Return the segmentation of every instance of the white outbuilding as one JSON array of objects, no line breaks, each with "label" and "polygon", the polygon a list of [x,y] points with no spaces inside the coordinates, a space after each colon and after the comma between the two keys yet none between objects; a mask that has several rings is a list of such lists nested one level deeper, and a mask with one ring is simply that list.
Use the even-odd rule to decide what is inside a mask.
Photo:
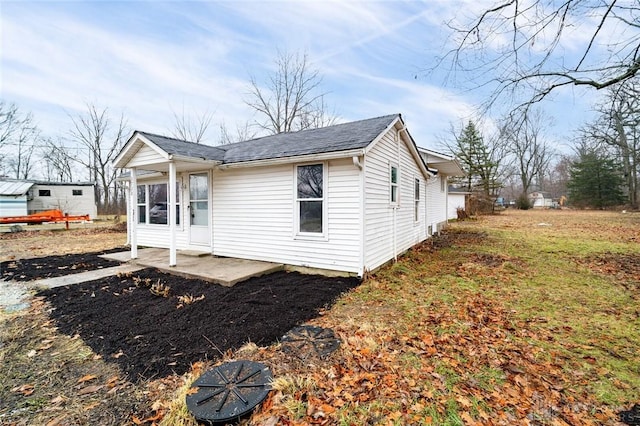
[{"label": "white outbuilding", "polygon": [[21,180],[6,178],[0,178],[0,217],[24,216],[49,210],[58,210],[71,216],[80,215],[88,215],[92,218],[97,217],[97,208],[94,189],[96,184],[88,182],[56,182],[37,180]]}]

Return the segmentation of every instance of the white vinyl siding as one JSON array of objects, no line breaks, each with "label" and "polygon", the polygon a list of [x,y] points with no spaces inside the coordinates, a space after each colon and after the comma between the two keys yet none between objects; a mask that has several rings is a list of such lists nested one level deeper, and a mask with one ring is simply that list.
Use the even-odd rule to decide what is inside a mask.
[{"label": "white vinyl siding", "polygon": [[23,216],[28,215],[27,208],[27,195],[2,195],[0,198],[0,217]]},{"label": "white vinyl siding", "polygon": [[439,174],[432,179],[427,184],[427,201],[428,199],[427,216],[428,226],[430,226],[432,234],[437,232],[445,226],[447,221],[447,192],[442,190],[442,180],[447,177]]},{"label": "white vinyl siding", "polygon": [[[390,129],[365,156],[365,253],[364,266],[366,270],[373,270],[426,238],[426,230],[424,221],[414,223],[414,206],[411,202],[415,196],[414,176],[423,176],[404,140],[396,141],[396,129]],[[393,163],[398,165],[398,205],[390,204],[390,167]],[[424,203],[420,203],[420,215],[425,216]],[[421,195],[426,194],[421,188]]]},{"label": "white vinyl siding", "polygon": [[152,148],[144,144],[136,153],[132,159],[127,166],[129,168],[137,167],[164,162],[168,161]]},{"label": "white vinyl siding", "polygon": [[326,164],[324,177],[326,191],[325,198],[326,223],[325,238],[311,240],[297,238],[293,225],[296,213],[295,180],[296,167],[292,164],[247,168],[230,169],[213,172],[213,251],[214,255],[278,262],[292,265],[360,273],[359,267],[360,257],[360,223],[359,219],[360,203],[359,171],[350,158],[330,161]]}]

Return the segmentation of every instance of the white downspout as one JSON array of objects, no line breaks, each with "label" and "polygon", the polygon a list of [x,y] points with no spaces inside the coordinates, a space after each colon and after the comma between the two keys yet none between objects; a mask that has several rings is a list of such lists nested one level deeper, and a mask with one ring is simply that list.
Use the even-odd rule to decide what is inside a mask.
[{"label": "white downspout", "polygon": [[130,226],[131,232],[130,239],[131,237],[131,259],[138,259],[137,237],[138,215],[137,207],[138,203],[137,194],[137,169],[135,168],[130,169],[131,176],[130,195],[131,205],[129,206],[131,214],[131,218],[128,217],[128,221]]},{"label": "white downspout", "polygon": [[398,257],[397,240],[397,234],[398,230],[397,223],[397,210],[398,210],[401,198],[402,187],[401,185],[402,181],[401,176],[401,156],[400,152],[401,132],[407,129],[403,124],[403,127],[397,131],[395,135],[397,155],[398,175],[396,202],[393,208],[393,247],[394,261],[397,261]]},{"label": "white downspout", "polygon": [[167,211],[167,219],[169,223],[170,245],[170,251],[169,266],[172,267],[176,266],[177,262],[176,235],[176,217],[175,219],[176,211],[175,207],[176,203],[176,167],[174,161],[169,161],[169,189]]},{"label": "white downspout", "polygon": [[360,211],[359,216],[361,225],[359,247],[360,251],[359,270],[359,274],[361,278],[365,276],[366,270],[366,191],[366,178],[364,166],[365,164],[365,153],[363,149],[362,156],[362,162],[357,155],[352,157],[353,164],[359,169],[360,179],[360,189],[359,193],[361,198],[360,201]]}]

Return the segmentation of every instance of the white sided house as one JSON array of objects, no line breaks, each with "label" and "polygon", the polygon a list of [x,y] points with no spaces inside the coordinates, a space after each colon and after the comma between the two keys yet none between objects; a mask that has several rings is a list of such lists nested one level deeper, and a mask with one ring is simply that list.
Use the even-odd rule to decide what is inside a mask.
[{"label": "white sided house", "polygon": [[530,193],[528,197],[532,207],[538,209],[547,209],[553,207],[553,200],[551,194],[548,192],[542,192],[534,192]]},{"label": "white sided house", "polygon": [[59,210],[71,216],[88,215],[94,219],[97,215],[97,208],[94,191],[94,184],[85,182],[56,182],[32,180],[21,180],[5,178],[0,178],[0,217],[24,216],[49,210]]},{"label": "white sided house", "polygon": [[293,266],[336,271],[360,276],[379,267],[429,236],[428,228],[446,216],[446,202],[435,208],[429,206],[428,183],[436,176],[425,163],[400,114],[386,116],[321,128],[274,135],[238,143],[213,147],[135,131],[114,162],[115,167],[128,170],[129,193],[128,220],[132,258],[136,258],[138,246],[169,248],[168,265],[176,266],[176,250],[197,250],[220,256],[275,262]]}]

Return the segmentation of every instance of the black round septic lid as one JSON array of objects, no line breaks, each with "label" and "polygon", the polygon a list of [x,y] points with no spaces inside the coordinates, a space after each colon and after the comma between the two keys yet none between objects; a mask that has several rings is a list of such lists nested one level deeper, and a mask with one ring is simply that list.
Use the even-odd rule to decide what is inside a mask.
[{"label": "black round septic lid", "polygon": [[191,389],[186,397],[186,404],[188,409],[197,420],[210,423],[224,422],[238,418],[250,412],[261,402],[265,399],[271,389],[272,374],[269,368],[261,363],[245,360],[239,360],[226,363],[204,373],[192,384]]},{"label": "black round septic lid", "polygon": [[331,329],[308,325],[304,325],[295,327],[282,337],[281,342],[285,351],[290,352],[303,359],[312,356],[323,358],[329,355],[337,349],[341,343],[334,333]]}]

